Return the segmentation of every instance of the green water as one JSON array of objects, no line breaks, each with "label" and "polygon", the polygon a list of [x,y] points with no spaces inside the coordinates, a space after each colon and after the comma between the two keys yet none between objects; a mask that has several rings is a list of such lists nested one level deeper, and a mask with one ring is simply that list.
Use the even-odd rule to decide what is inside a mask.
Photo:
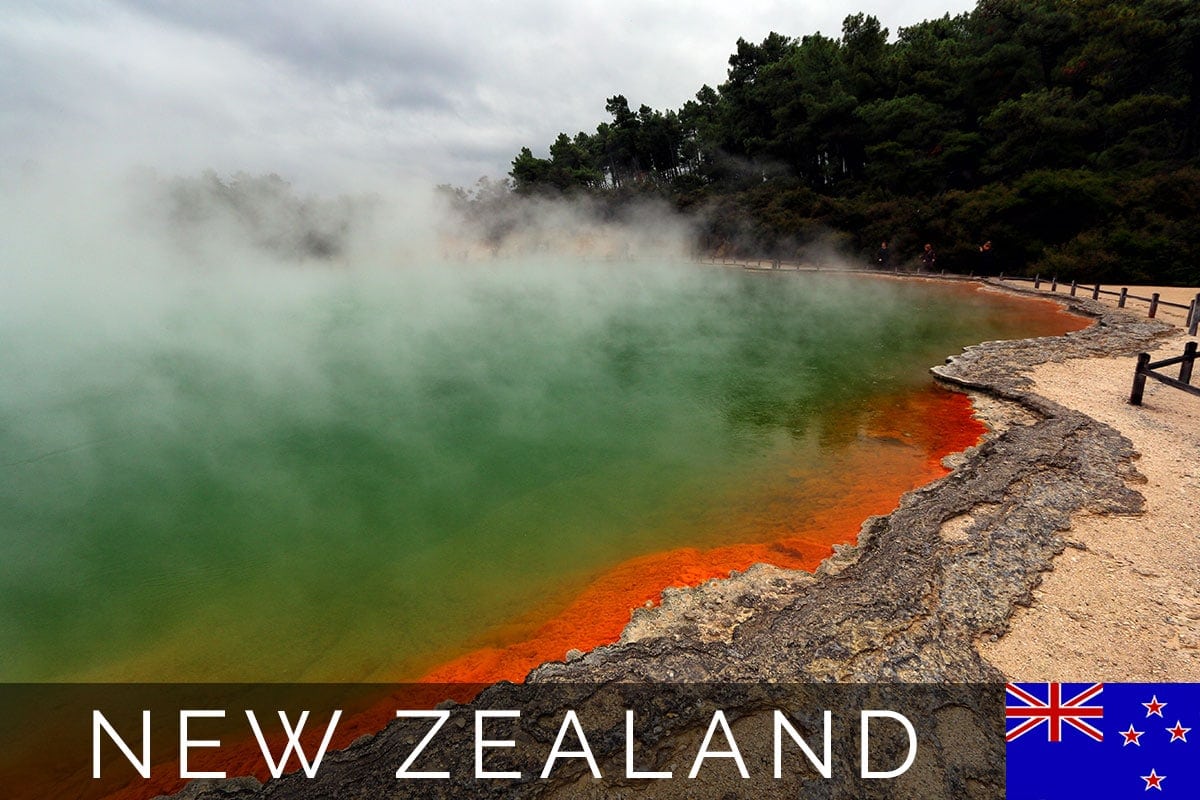
[{"label": "green water", "polygon": [[622,559],[679,545],[719,545],[722,533],[701,523],[782,463],[815,475],[826,473],[856,438],[819,435],[870,398],[929,383],[927,368],[970,342],[1038,332],[1008,304],[980,294],[936,286],[812,276],[752,276],[687,265],[563,263],[548,261],[367,272],[264,269],[253,274],[127,275],[5,296],[0,324],[0,680],[348,680],[400,675],[467,647],[472,639]]}]

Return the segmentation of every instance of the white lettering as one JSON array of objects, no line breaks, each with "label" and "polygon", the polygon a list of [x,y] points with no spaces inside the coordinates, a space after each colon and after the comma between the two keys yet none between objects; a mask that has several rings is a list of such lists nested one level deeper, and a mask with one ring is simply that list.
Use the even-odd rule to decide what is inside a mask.
[{"label": "white lettering", "polygon": [[[598,779],[602,777],[574,710],[568,710],[565,715],[556,739],[540,777],[544,779],[548,778],[555,762],[559,757],[586,758],[591,771],[594,778]],[[568,727],[573,727],[582,749],[578,751],[565,751],[560,749],[566,734]]]},{"label": "white lettering", "polygon": [[672,771],[660,772],[642,772],[634,770],[634,714],[633,710],[626,710],[626,778],[661,779],[668,779],[673,777]]},{"label": "white lettering", "polygon": [[[889,710],[862,710],[861,715],[861,778],[884,779],[897,777],[907,771],[914,761],[917,753],[917,739],[914,727],[908,719],[899,713]],[[899,722],[905,728],[908,739],[908,752],[907,757],[901,766],[891,771],[874,771],[869,768],[869,723],[871,718],[888,718]]]},{"label": "white lettering", "polygon": [[442,709],[429,711],[398,710],[395,715],[399,718],[431,718],[437,721],[396,772],[396,778],[433,779],[446,779],[450,777],[449,772],[408,772],[409,768],[419,756],[450,717],[449,710]]},{"label": "white lettering", "polygon": [[831,778],[832,772],[831,747],[831,711],[826,709],[823,713],[824,726],[823,749],[823,759],[819,759],[787,719],[784,713],[778,709],[774,711],[774,779],[782,779],[782,732],[786,729],[790,737],[801,749],[808,759],[822,776],[827,779]]},{"label": "white lettering", "polygon": [[483,740],[483,720],[487,718],[520,718],[520,710],[476,710],[475,715],[475,779],[494,778],[521,778],[521,772],[492,772],[483,770],[483,748],[501,747],[510,748],[515,746],[515,740]]},{"label": "white lettering", "polygon": [[119,735],[99,710],[93,710],[93,779],[101,778],[100,733],[102,728],[144,779],[150,779],[150,710],[142,710],[142,759],[135,757],[131,749]]},{"label": "white lettering", "polygon": [[[708,730],[688,776],[689,779],[694,779],[697,775],[703,761],[709,757],[731,758],[735,760],[742,778],[747,780],[749,776],[746,767],[727,722],[723,711],[717,710],[714,714]],[[714,733],[719,724],[724,736],[730,745],[731,750],[723,751],[709,751],[708,748]]]},{"label": "white lettering", "polygon": [[226,713],[222,710],[181,710],[179,717],[180,739],[180,779],[226,778],[225,771],[211,771],[191,772],[188,767],[188,749],[193,748],[214,748],[220,746],[220,740],[192,740],[188,738],[188,720],[194,718],[224,718]]},{"label": "white lettering", "polygon": [[294,730],[284,710],[279,710],[278,714],[288,740],[278,763],[274,761],[256,716],[252,710],[245,711],[273,779],[281,777],[290,755],[294,751],[306,776],[310,779],[314,778],[332,738],[334,731],[342,713],[340,709],[334,711],[314,761],[310,764],[300,744],[299,739],[307,720],[309,713],[308,709],[303,711]]}]

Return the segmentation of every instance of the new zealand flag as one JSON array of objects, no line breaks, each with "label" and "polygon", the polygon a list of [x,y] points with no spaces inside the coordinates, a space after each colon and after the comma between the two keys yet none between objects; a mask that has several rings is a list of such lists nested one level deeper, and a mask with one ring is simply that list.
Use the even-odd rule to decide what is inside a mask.
[{"label": "new zealand flag", "polygon": [[1021,684],[1008,684],[1006,694],[1006,767],[1007,797],[1011,800],[1050,800],[1054,798],[1123,798],[1170,797],[1200,797],[1200,684],[1099,683],[1089,684]]}]

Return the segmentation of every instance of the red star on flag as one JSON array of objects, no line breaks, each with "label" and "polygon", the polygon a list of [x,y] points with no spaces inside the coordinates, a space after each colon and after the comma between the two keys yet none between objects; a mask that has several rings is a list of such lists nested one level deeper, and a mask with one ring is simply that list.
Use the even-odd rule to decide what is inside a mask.
[{"label": "red star on flag", "polygon": [[1147,783],[1145,788],[1147,791],[1152,788],[1162,791],[1162,787],[1161,784],[1167,776],[1161,776],[1157,775],[1153,767],[1149,776],[1139,776]]},{"label": "red star on flag", "polygon": [[1183,728],[1178,720],[1175,727],[1166,729],[1172,736],[1170,741],[1173,742],[1179,740],[1186,743],[1186,733],[1192,729],[1190,728]]},{"label": "red star on flag", "polygon": [[1157,699],[1156,695],[1154,695],[1149,703],[1142,703],[1142,705],[1148,709],[1146,716],[1156,715],[1162,718],[1162,709],[1165,708],[1166,703],[1160,703]]},{"label": "red star on flag", "polygon": [[1141,747],[1139,739],[1144,733],[1135,730],[1131,723],[1129,730],[1120,733],[1124,738],[1123,747],[1131,744]]}]

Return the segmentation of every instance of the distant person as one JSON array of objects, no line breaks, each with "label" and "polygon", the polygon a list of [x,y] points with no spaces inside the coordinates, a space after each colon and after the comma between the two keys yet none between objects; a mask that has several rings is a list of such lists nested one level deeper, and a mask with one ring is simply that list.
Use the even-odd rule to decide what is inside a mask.
[{"label": "distant person", "polygon": [[932,244],[928,243],[924,245],[924,250],[921,255],[921,261],[924,269],[930,271],[936,270],[937,256],[933,248]]},{"label": "distant person", "polygon": [[890,265],[890,252],[887,240],[883,240],[876,254],[876,263],[879,269],[887,269]]},{"label": "distant person", "polygon": [[992,275],[996,274],[996,260],[992,242],[989,240],[983,243],[979,249],[979,270],[981,275]]}]

